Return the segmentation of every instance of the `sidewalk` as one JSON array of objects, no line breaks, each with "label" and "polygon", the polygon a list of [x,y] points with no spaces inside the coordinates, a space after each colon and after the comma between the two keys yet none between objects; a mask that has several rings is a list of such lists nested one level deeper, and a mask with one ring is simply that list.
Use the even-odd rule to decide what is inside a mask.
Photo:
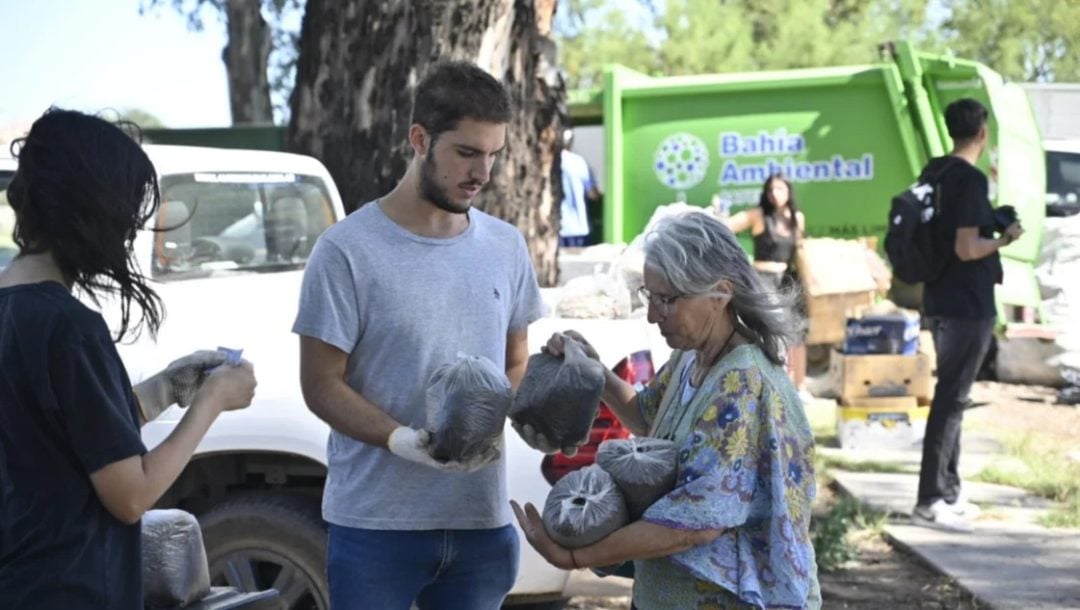
[{"label": "sidewalk", "polygon": [[[916,501],[917,474],[894,474],[832,471],[835,481],[843,490],[869,507],[889,514],[891,519],[884,532],[893,544],[919,557],[936,570],[951,577],[980,601],[995,610],[1044,609],[1080,609],[1080,530],[1061,530],[1042,527],[1035,522],[1051,506],[1048,501],[1016,488],[978,483],[964,483],[971,500],[982,507],[984,513],[975,523],[976,531],[967,535],[910,525],[910,513]],[[819,447],[821,453],[846,459],[899,463],[916,473],[922,454],[917,449],[894,451],[845,451],[840,449]],[[983,467],[999,449],[992,440],[973,435],[964,439],[961,467],[961,476],[969,476]]]}]

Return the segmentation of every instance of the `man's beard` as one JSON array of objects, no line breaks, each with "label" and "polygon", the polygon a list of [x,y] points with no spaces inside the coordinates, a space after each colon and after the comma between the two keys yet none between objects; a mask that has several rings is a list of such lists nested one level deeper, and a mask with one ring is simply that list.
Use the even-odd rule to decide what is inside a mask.
[{"label": "man's beard", "polygon": [[454,214],[467,214],[471,206],[471,201],[463,204],[456,203],[450,200],[444,189],[440,188],[436,182],[435,177],[437,169],[433,156],[429,156],[422,165],[421,170],[419,187],[421,196],[426,199],[439,209]]}]

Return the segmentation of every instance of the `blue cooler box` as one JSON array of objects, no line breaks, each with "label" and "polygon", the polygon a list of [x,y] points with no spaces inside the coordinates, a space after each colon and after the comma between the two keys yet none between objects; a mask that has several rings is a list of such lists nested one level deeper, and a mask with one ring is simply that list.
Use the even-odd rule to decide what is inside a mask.
[{"label": "blue cooler box", "polygon": [[920,318],[916,315],[893,314],[887,315],[868,316],[858,319],[847,319],[843,350],[845,354],[863,355],[876,354],[915,355],[918,351],[918,341],[920,329]]}]

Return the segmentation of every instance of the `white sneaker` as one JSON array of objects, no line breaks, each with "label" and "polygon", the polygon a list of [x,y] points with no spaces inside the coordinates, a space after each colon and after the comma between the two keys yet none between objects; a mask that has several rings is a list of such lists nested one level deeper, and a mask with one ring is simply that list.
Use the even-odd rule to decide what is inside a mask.
[{"label": "white sneaker", "polygon": [[912,513],[912,522],[917,525],[949,531],[965,533],[974,532],[974,527],[968,517],[958,514],[944,499],[940,499],[928,506],[916,506]]},{"label": "white sneaker", "polygon": [[965,496],[961,495],[952,503],[947,503],[948,508],[957,515],[966,519],[971,520],[977,519],[981,514],[981,508],[977,505],[967,500]]}]

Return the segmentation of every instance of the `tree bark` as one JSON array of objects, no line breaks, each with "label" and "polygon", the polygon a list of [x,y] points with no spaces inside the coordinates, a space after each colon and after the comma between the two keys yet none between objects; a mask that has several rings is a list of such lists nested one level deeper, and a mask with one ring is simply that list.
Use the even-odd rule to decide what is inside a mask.
[{"label": "tree bark", "polygon": [[228,42],[223,52],[223,58],[228,76],[231,116],[234,125],[273,124],[273,115],[267,69],[273,41],[271,31],[261,12],[262,0],[227,0],[225,10],[228,33]]},{"label": "tree bark", "polygon": [[380,0],[308,0],[301,32],[296,84],[292,94],[287,148],[319,158],[330,170],[349,211],[390,191],[404,173],[412,154],[406,143],[415,84],[433,62],[447,59],[470,60],[506,83],[516,110],[508,131],[506,151],[493,170],[491,183],[476,200],[476,207],[516,225],[525,235],[541,285],[553,285],[557,280],[558,204],[561,200],[558,160],[561,130],[566,117],[564,84],[555,66],[555,47],[549,37],[553,0],[430,0],[423,2],[384,2]]}]

